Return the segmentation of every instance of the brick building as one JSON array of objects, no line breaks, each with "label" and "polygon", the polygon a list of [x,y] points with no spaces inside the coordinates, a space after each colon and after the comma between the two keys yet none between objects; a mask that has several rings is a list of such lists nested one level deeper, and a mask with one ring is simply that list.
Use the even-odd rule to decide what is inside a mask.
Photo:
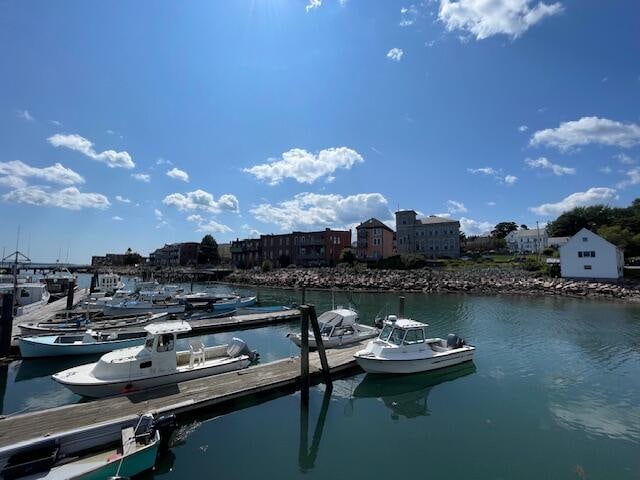
[{"label": "brick building", "polygon": [[166,244],[162,247],[157,249],[149,255],[149,264],[156,266],[179,266],[196,265],[198,260],[198,255],[200,243],[196,242],[184,242],[182,243]]},{"label": "brick building", "polygon": [[356,253],[358,259],[364,261],[378,260],[390,257],[395,254],[395,232],[385,224],[377,219],[372,218],[363,222],[356,227],[357,234]]}]

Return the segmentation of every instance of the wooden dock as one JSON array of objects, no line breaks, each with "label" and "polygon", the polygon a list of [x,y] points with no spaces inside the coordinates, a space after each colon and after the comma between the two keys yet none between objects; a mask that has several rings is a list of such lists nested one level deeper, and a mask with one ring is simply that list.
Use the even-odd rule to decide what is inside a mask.
[{"label": "wooden dock", "polygon": [[236,330],[259,327],[265,325],[290,322],[299,319],[301,314],[300,310],[296,309],[286,311],[236,315],[227,317],[195,319],[191,320],[187,319],[192,329],[188,336],[192,336],[207,333],[214,333],[219,331]]},{"label": "wooden dock", "polygon": [[[0,448],[18,443],[41,438],[98,423],[116,423],[127,417],[148,412],[163,414],[181,414],[218,405],[228,401],[269,392],[274,393],[286,387],[295,388],[300,385],[300,357],[294,357],[254,366],[238,371],[202,378],[132,394],[127,396],[120,396],[0,418]],[[331,373],[337,373],[357,366],[353,354],[364,346],[363,342],[343,348],[328,350],[327,357]],[[317,377],[321,371],[320,362],[317,353],[310,353],[310,374]]]}]

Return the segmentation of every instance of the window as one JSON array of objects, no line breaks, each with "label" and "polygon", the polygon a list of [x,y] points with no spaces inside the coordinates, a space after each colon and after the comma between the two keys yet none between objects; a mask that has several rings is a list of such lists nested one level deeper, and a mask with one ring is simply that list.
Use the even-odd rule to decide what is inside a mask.
[{"label": "window", "polygon": [[173,334],[163,334],[158,337],[158,341],[157,352],[165,352],[172,351],[174,347],[174,338]]},{"label": "window", "polygon": [[588,240],[588,237],[582,237],[582,241],[585,242],[589,241]]},{"label": "window", "polygon": [[594,258],[595,258],[596,254],[595,254],[596,252],[595,251],[591,251],[591,257]]},{"label": "window", "polygon": [[389,342],[395,345],[401,345],[405,334],[405,330],[398,328],[394,328],[392,333],[389,338]]},{"label": "window", "polygon": [[154,339],[155,338],[151,336],[147,338],[145,342],[145,348],[147,348],[151,350],[153,347]]},{"label": "window", "polygon": [[152,361],[144,361],[146,362],[141,362],[139,368],[141,369],[150,368],[152,365]]},{"label": "window", "polygon": [[584,269],[587,270],[591,270],[592,268],[592,266],[590,265],[584,265]]},{"label": "window", "polygon": [[394,328],[390,325],[385,325],[382,331],[379,336],[379,339],[386,341],[389,337],[393,329]]},{"label": "window", "polygon": [[404,345],[408,345],[420,343],[424,343],[423,330],[421,329],[413,329],[408,331],[405,337]]},{"label": "window", "polygon": [[578,257],[581,258],[583,257],[583,253],[582,251],[578,251]]}]

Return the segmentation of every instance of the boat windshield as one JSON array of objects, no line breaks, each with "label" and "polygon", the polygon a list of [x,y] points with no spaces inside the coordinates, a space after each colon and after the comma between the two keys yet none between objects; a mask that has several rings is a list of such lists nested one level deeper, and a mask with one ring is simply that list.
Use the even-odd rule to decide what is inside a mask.
[{"label": "boat windshield", "polygon": [[146,339],[145,344],[145,348],[150,349],[150,350],[153,348],[154,338],[153,336],[150,336]]},{"label": "boat windshield", "polygon": [[394,328],[390,325],[385,325],[379,336],[379,340],[387,341],[393,329]]},{"label": "boat windshield", "polygon": [[321,323],[320,328],[321,335],[325,335],[329,336],[331,333],[333,329],[333,326],[329,324],[322,324]]},{"label": "boat windshield", "polygon": [[406,333],[404,329],[396,328],[394,328],[388,340],[390,344],[391,343],[395,345],[401,345],[404,338],[405,334]]}]

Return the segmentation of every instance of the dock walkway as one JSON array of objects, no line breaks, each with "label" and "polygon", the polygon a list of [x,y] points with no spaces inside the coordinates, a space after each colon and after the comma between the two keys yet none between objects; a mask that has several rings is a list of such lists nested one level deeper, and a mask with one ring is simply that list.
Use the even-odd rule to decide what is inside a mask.
[{"label": "dock walkway", "polygon": [[264,325],[289,322],[300,318],[301,312],[297,309],[277,312],[269,312],[250,314],[236,315],[227,317],[207,318],[187,320],[191,326],[192,330],[189,334],[189,336],[205,333],[210,333],[233,329],[252,328]]},{"label": "dock walkway", "polygon": [[[0,418],[0,448],[21,442],[45,437],[55,434],[99,423],[114,423],[131,416],[148,412],[170,414],[181,414],[216,405],[226,401],[245,397],[286,387],[294,387],[300,383],[300,357],[294,357],[254,366],[238,371],[193,380],[123,396],[113,397],[2,418]],[[346,347],[327,351],[327,358],[331,372],[336,373],[356,366],[353,354],[364,346],[363,342]],[[309,369],[312,376],[321,373],[320,361],[317,353],[311,353]]]}]

